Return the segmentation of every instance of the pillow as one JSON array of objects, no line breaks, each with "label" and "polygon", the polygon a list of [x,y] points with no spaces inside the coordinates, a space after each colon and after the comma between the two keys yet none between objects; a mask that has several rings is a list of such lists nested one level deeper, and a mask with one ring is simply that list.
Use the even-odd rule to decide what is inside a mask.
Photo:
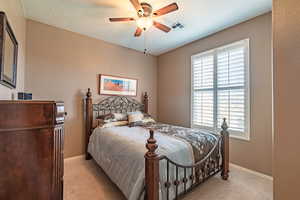
[{"label": "pillow", "polygon": [[130,123],[129,122],[129,127],[142,126],[149,124],[156,123],[156,122],[153,118],[150,117],[142,119],[142,121],[138,121]]},{"label": "pillow", "polygon": [[129,127],[140,126],[142,126],[146,124],[152,123],[156,123],[156,122],[149,114],[138,111],[130,113],[128,113],[128,115]]},{"label": "pillow", "polygon": [[152,116],[150,114],[143,112],[144,118],[152,118]]},{"label": "pillow", "polygon": [[138,126],[142,126],[145,124],[141,121],[137,121],[137,122],[128,123],[130,124],[127,126],[132,127]]},{"label": "pillow", "polygon": [[114,119],[117,121],[128,121],[128,118],[126,113],[113,113]]},{"label": "pillow", "polygon": [[146,124],[147,123],[155,123],[156,121],[151,117],[145,117],[147,118],[143,118],[142,122]]},{"label": "pillow", "polygon": [[113,122],[105,123],[99,126],[102,128],[108,128],[118,126],[124,126],[128,125],[128,121],[117,121]]},{"label": "pillow", "polygon": [[143,113],[142,113],[139,111],[135,112],[128,113],[128,120],[129,124],[136,122],[140,122],[142,121],[144,117]]},{"label": "pillow", "polygon": [[120,121],[128,121],[128,118],[126,113],[110,113],[108,114],[99,116],[97,119],[102,120],[103,120],[103,123],[106,123]]},{"label": "pillow", "polygon": [[105,122],[101,119],[96,119],[94,120],[93,121],[93,127],[102,126],[104,123]]},{"label": "pillow", "polygon": [[116,121],[113,114],[111,113],[108,114],[99,116],[97,118],[100,122],[102,120],[103,123],[107,123],[111,122]]}]

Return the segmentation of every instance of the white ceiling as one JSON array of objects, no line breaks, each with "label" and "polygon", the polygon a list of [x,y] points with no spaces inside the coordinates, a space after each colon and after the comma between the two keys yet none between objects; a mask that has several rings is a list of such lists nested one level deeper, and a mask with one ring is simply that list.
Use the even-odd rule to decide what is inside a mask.
[{"label": "white ceiling", "polygon": [[[153,27],[149,29],[146,35],[146,46],[149,52],[153,55],[158,55],[221,30],[272,10],[272,0],[145,0],[144,2],[150,3],[155,10],[174,2],[178,4],[179,10],[169,14],[157,18],[157,21],[170,26],[177,21],[184,25],[184,29],[178,29],[172,30],[167,34]],[[25,15],[27,18],[92,37],[140,51],[144,50],[144,32],[142,37],[136,38],[133,35],[136,28],[135,22],[111,23],[108,20],[109,17],[136,17],[136,11],[128,0],[22,0],[24,5]]]}]

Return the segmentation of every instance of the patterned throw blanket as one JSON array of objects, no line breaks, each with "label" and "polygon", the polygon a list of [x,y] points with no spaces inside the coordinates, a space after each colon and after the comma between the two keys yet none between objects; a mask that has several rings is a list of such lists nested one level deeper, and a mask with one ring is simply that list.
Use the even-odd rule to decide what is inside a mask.
[{"label": "patterned throw blanket", "polygon": [[184,140],[188,142],[192,147],[195,160],[196,163],[202,160],[212,149],[218,141],[219,141],[220,137],[219,135],[195,129],[176,126],[160,123],[150,123],[142,125],[143,127],[149,129],[153,129],[153,130],[167,135],[176,137]]}]

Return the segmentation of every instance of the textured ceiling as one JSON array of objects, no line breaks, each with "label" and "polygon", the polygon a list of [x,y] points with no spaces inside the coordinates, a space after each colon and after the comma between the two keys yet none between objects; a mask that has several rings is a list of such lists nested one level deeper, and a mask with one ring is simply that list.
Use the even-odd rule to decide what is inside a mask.
[{"label": "textured ceiling", "polygon": [[143,51],[146,42],[146,46],[149,52],[153,55],[158,55],[221,30],[272,10],[272,0],[146,0],[140,2],[146,2],[151,4],[155,10],[174,2],[178,4],[179,10],[169,14],[157,18],[157,21],[170,26],[176,22],[180,22],[184,25],[184,29],[178,29],[172,30],[167,34],[152,27],[141,37],[137,38],[133,37],[136,27],[135,22],[115,23],[109,23],[108,17],[136,17],[136,12],[131,4],[128,0],[22,0],[24,5],[24,10],[26,17],[43,23],[75,32],[140,51]]}]

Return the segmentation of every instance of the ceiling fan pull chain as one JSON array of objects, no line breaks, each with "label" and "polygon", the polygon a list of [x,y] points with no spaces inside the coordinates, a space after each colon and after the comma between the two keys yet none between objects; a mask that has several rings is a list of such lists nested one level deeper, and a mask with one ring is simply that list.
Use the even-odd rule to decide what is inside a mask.
[{"label": "ceiling fan pull chain", "polygon": [[147,32],[145,32],[144,37],[144,54],[147,55],[146,41],[146,38]]}]

